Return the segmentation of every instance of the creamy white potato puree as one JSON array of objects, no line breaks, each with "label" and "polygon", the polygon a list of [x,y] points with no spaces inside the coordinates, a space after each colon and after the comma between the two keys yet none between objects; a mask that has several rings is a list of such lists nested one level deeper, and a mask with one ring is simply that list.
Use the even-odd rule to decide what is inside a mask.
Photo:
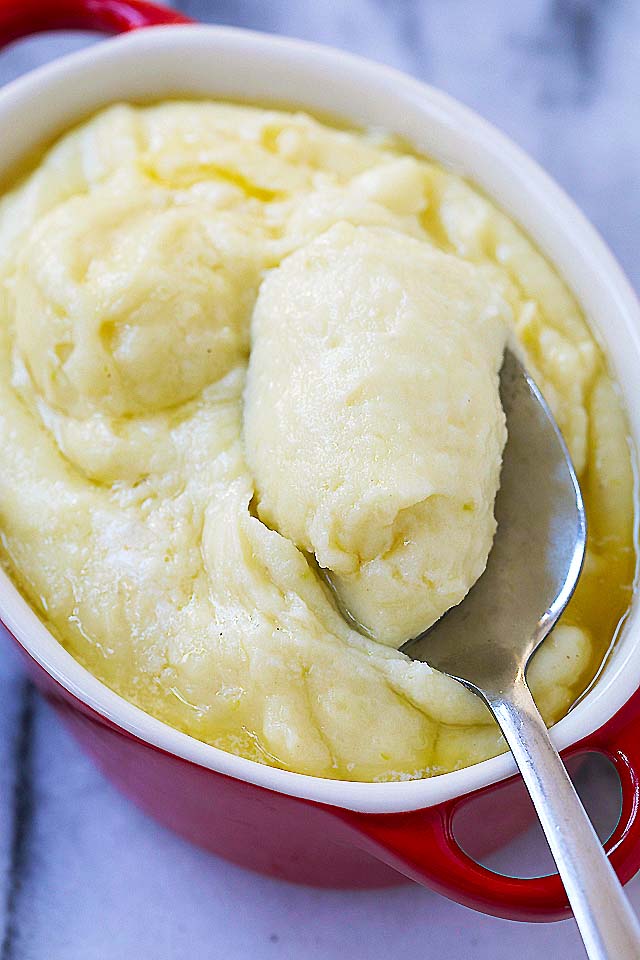
[{"label": "creamy white potato puree", "polygon": [[[502,350],[508,337],[518,344],[559,420],[584,484],[592,533],[586,570],[576,599],[530,668],[533,691],[548,722],[561,717],[593,676],[626,608],[633,573],[631,465],[623,414],[595,343],[564,283],[515,224],[465,181],[379,134],[340,131],[302,114],[207,102],[170,102],[148,107],[112,106],[61,139],[0,202],[0,525],[5,565],[41,617],[69,651],[112,688],[158,717],[208,742],[261,761],[320,776],[370,780],[421,777],[461,766],[501,750],[501,740],[484,706],[461,686],[394,649],[460,601],[484,568],[495,530],[493,507],[506,432],[497,387]],[[590,600],[597,589],[612,598],[607,616]]]},{"label": "creamy white potato puree", "polygon": [[331,572],[338,596],[353,617],[378,641],[397,646],[422,632],[463,597],[484,570],[495,530],[493,509],[507,429],[497,390],[510,308],[481,269],[390,228],[356,226],[342,222],[286,258],[263,282],[253,316],[253,340],[245,400],[246,455],[255,481],[258,517],[316,558],[320,567]]}]

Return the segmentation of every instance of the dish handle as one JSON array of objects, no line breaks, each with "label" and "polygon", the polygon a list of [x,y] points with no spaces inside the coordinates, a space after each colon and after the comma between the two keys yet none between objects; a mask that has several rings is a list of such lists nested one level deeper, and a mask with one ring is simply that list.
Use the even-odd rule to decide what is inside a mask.
[{"label": "dish handle", "polygon": [[[473,909],[502,918],[529,922],[560,920],[570,915],[570,908],[559,874],[532,878],[515,878],[499,874],[478,863],[463,850],[456,839],[454,829],[455,817],[462,807],[483,796],[488,797],[499,785],[492,785],[469,795],[429,808],[400,814],[370,815],[343,812],[343,817],[358,833],[361,846],[407,876],[444,895]],[[564,759],[590,752],[598,752],[609,758],[615,766],[620,782],[622,799],[620,819],[612,835],[604,845],[613,867],[622,883],[629,881],[640,869],[640,691],[636,693],[622,710],[602,728],[562,754]]]},{"label": "dish handle", "polygon": [[10,43],[38,32],[62,29],[76,29],[114,33],[125,32],[151,26],[194,23],[191,19],[178,12],[145,0],[18,0],[0,0],[0,49]]}]

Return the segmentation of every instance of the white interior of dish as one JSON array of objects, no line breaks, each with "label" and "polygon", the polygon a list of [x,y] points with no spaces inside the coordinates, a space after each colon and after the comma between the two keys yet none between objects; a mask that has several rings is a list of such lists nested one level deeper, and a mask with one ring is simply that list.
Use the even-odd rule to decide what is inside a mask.
[{"label": "white interior of dish", "polygon": [[[227,28],[194,26],[154,28],[114,39],[34,71],[0,91],[0,174],[66,127],[107,103],[122,99],[154,99],[182,94],[291,104],[394,131],[425,153],[469,176],[522,224],[571,285],[605,348],[624,396],[636,449],[640,446],[640,307],[630,286],[601,239],[566,196],[533,161],[489,125],[449,97],[388,68],[320,46]],[[365,812],[404,811],[432,805],[513,774],[516,766],[507,755],[429,780],[376,784],[330,781],[274,769],[226,753],[179,732],[123,700],[80,666],[52,637],[4,574],[0,574],[0,617],[33,658],[77,698],[143,740],[203,766],[281,792]],[[637,602],[615,649],[594,689],[553,730],[554,743],[562,749],[602,726],[640,685],[639,615]]]}]

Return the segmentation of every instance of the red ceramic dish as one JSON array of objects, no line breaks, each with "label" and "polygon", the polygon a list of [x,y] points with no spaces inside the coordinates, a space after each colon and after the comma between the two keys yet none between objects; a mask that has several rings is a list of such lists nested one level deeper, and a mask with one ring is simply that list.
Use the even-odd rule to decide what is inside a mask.
[{"label": "red ceramic dish", "polygon": [[[460,849],[453,832],[454,817],[464,806],[480,827],[490,825],[494,843],[512,831],[524,814],[513,799],[518,785],[511,757],[504,756],[431,780],[381,784],[342,783],[276,770],[220,751],[158,722],[113,693],[79,665],[55,641],[4,575],[0,575],[0,616],[24,652],[35,682],[107,775],[148,812],[190,840],[240,864],[290,880],[324,886],[369,887],[401,882],[408,877],[477,910],[513,919],[544,920],[561,918],[569,908],[558,876],[524,880],[500,876],[477,864]],[[66,27],[137,33],[63,59],[0,90],[0,128],[3,145],[0,173],[80,117],[116,99],[150,99],[179,94],[296,102],[307,108],[393,129],[432,156],[461,168],[519,220],[566,277],[597,328],[600,315],[608,321],[599,331],[626,399],[636,444],[640,435],[640,311],[632,291],[605,246],[567,198],[525,155],[473,114],[444,95],[388,69],[317,46],[224,28],[189,26],[185,17],[140,0],[0,0],[0,46],[35,31]],[[612,758],[622,781],[623,807],[620,822],[606,848],[623,883],[640,868],[640,664],[638,612],[634,609],[596,687],[552,732],[565,757],[594,749]],[[158,30],[137,29],[165,24]]]}]

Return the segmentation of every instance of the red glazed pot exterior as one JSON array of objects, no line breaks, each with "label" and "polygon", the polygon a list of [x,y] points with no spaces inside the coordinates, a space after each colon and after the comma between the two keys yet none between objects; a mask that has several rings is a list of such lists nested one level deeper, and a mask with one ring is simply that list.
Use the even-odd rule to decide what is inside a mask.
[{"label": "red glazed pot exterior", "polygon": [[68,728],[110,780],[155,819],[195,844],[247,868],[293,882],[326,887],[380,887],[406,882],[404,877],[353,842],[353,832],[333,808],[277,793],[202,767],[152,746],[116,726],[73,697],[28,657],[30,674],[43,695],[59,714]]},{"label": "red glazed pot exterior", "polygon": [[[529,814],[514,798],[521,790],[518,778],[424,809],[404,813],[363,814],[282,794],[220,773],[161,750],[101,716],[68,692],[27,654],[28,669],[38,687],[109,778],[151,815],[189,840],[240,865],[290,881],[330,887],[375,887],[403,883],[407,877],[474,909],[505,918],[523,920],[554,920],[569,915],[568,903],[558,875],[522,880],[501,876],[477,864],[460,849],[453,834],[453,817],[465,806],[469,818],[478,817],[478,830],[495,818],[487,849],[495,848],[527,824]],[[78,28],[117,32],[155,25],[191,22],[180,14],[141,0],[0,0],[0,46],[31,33],[54,28]],[[589,750],[604,752],[614,763],[621,778],[623,801],[620,823],[606,847],[620,879],[625,882],[640,869],[640,724],[640,690],[604,727],[563,753],[565,757]]]},{"label": "red glazed pot exterior", "polygon": [[192,23],[190,19],[177,12],[143,0],[0,0],[0,48],[15,40],[43,31],[62,29],[76,29],[93,30],[108,33],[118,33],[150,26]]},{"label": "red glazed pot exterior", "polygon": [[[453,829],[455,814],[467,806],[466,813],[477,816],[477,830],[485,831],[487,818],[495,823],[497,830],[504,829],[503,811],[510,803],[509,787],[514,789],[513,797],[519,797],[520,777],[514,777],[504,785],[499,783],[422,811],[379,816],[359,815],[353,822],[366,838],[366,847],[415,880],[471,908],[506,919],[529,921],[561,920],[572,913],[559,874],[534,878],[516,878],[500,875],[475,862],[458,846]],[[628,882],[640,869],[640,726],[640,689],[601,729],[561,753],[564,760],[589,752],[603,753],[614,764],[620,780],[622,795],[622,807],[619,822],[605,846],[613,867],[622,883]],[[495,803],[495,794],[502,794],[499,805]]]},{"label": "red glazed pot exterior", "polygon": [[[289,881],[323,887],[368,888],[394,885],[411,879],[476,910],[513,920],[559,920],[571,913],[558,875],[526,880],[501,876],[476,863],[459,848],[453,833],[453,818],[464,805],[478,818],[478,830],[486,834],[488,816],[495,831],[486,849],[497,848],[529,824],[529,812],[521,807],[505,819],[504,813],[520,795],[519,777],[426,809],[394,814],[362,814],[278,793],[219,773],[156,748],[107,720],[75,698],[26,654],[29,672],[40,690],[108,778],[150,815],[188,840],[239,865]],[[622,783],[623,805],[620,821],[606,847],[620,879],[626,883],[640,868],[640,782],[635,770],[640,770],[640,691],[601,729],[563,753],[565,758],[589,751],[604,752],[616,766]],[[472,806],[480,798],[489,798],[499,790],[501,803]]]}]

